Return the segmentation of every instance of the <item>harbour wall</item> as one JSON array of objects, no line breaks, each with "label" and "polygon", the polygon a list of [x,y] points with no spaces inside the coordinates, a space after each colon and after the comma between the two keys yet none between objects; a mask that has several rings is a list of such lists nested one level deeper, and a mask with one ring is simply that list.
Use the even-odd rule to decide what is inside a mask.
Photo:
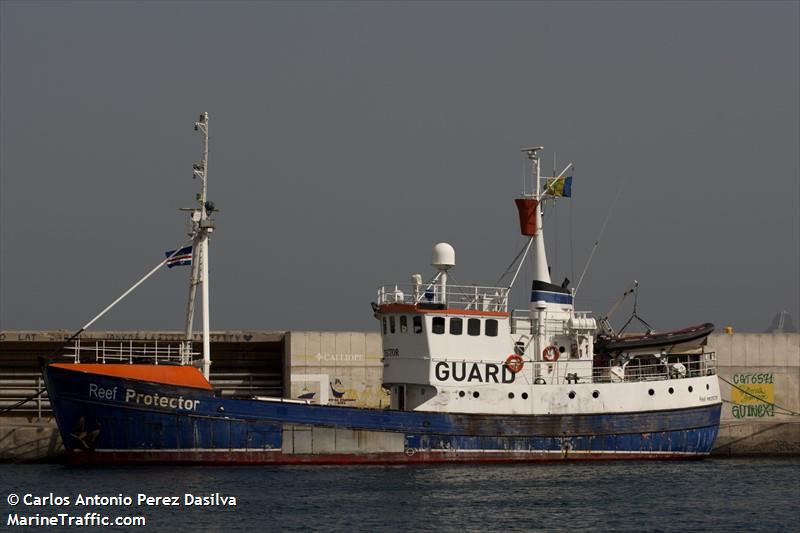
[{"label": "harbour wall", "polygon": [[380,334],[371,332],[343,332],[289,331],[287,335],[287,352],[284,379],[292,399],[307,399],[314,402],[359,407],[385,408],[389,406],[389,395],[382,387],[382,344]]},{"label": "harbour wall", "polygon": [[716,333],[709,336],[707,350],[716,352],[722,398],[724,403],[719,433],[715,443],[714,454],[721,455],[800,454],[800,334],[796,333]]},{"label": "harbour wall", "polygon": [[[212,334],[212,353],[216,354],[211,377],[212,384],[227,395],[279,396],[337,405],[384,408],[390,403],[388,395],[382,386],[382,340],[377,332],[266,331],[227,331]],[[800,455],[800,334],[717,333],[709,336],[707,350],[716,352],[723,402],[722,420],[714,451],[719,456],[764,455]],[[0,460],[38,460],[58,457],[63,449],[45,397],[40,397],[15,410],[0,414]],[[36,356],[53,352],[68,335],[64,332],[0,332],[0,404],[33,395],[41,384],[37,376]],[[181,337],[178,332],[93,332],[86,340],[114,340],[131,337],[147,340],[171,340]]]}]

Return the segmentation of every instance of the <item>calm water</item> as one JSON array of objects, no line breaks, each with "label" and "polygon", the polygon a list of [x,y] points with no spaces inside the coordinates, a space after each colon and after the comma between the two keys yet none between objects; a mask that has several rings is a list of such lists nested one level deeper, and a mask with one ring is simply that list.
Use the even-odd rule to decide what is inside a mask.
[{"label": "calm water", "polygon": [[[146,528],[109,528],[115,530],[208,532],[386,530],[398,531],[575,530],[660,531],[710,530],[719,531],[800,531],[800,459],[774,460],[770,459],[710,460],[695,462],[643,462],[496,466],[335,467],[138,467],[90,468],[55,465],[0,465],[0,487],[2,491],[2,531],[52,531],[60,528],[8,528],[8,512],[49,515],[61,512],[81,516],[94,509],[74,505],[76,494],[129,495],[135,500],[132,506],[111,506],[99,509],[105,516],[145,515]],[[7,503],[8,493],[46,495],[70,496],[70,506],[12,507]],[[202,495],[216,492],[237,498],[237,507],[184,507],[186,492]],[[138,507],[136,494],[180,496],[181,507]],[[91,531],[96,528],[75,528],[71,530]]]}]

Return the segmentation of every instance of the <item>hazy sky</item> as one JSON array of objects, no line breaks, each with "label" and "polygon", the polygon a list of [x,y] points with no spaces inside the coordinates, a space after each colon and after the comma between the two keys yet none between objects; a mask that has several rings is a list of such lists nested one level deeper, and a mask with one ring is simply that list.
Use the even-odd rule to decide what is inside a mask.
[{"label": "hazy sky", "polygon": [[[707,321],[745,331],[764,331],[775,312],[786,308],[798,322],[800,243],[799,2],[515,2],[511,3],[43,2],[1,2],[0,12],[0,327],[4,329],[77,329],[186,239],[186,215],[177,208],[192,206],[198,183],[191,179],[191,162],[200,159],[201,138],[191,127],[201,111],[211,115],[210,197],[220,209],[211,245],[212,329],[377,329],[369,306],[380,283],[406,283],[415,271],[429,277],[432,245],[444,240],[456,247],[455,281],[464,284],[493,284],[523,244],[512,200],[521,188],[524,146],[544,144],[545,169],[575,161],[573,197],[547,213],[545,226],[554,281],[577,280],[621,183],[622,192],[578,297],[578,307],[603,314],[635,278],[641,283],[639,314],[660,330]],[[185,268],[162,271],[98,324],[95,329],[182,329],[189,271]],[[530,269],[517,281],[516,307],[528,307]],[[627,306],[616,315],[617,326],[630,313]]]}]

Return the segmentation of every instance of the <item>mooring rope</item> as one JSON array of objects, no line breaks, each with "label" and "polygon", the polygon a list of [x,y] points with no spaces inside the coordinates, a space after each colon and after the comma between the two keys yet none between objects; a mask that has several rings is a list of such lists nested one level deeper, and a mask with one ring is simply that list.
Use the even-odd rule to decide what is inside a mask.
[{"label": "mooring rope", "polygon": [[[59,343],[57,348],[53,349],[49,354],[43,357],[46,359],[52,358],[60,354],[65,349],[68,344],[80,336],[85,331],[85,327],[72,334],[69,338]],[[43,387],[35,394],[20,401],[15,404],[0,411],[0,416],[8,412],[18,408],[30,401],[38,397],[47,392],[46,387]]]},{"label": "mooring rope", "polygon": [[32,400],[46,392],[46,388],[43,388],[35,394],[29,397],[22,400],[11,406],[0,411],[0,415],[17,408]]}]

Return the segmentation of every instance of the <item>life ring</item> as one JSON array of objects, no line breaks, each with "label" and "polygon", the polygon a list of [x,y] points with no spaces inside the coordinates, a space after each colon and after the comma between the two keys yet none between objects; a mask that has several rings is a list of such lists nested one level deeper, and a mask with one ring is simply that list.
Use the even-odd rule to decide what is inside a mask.
[{"label": "life ring", "polygon": [[548,361],[553,362],[557,361],[559,359],[560,353],[557,347],[552,345],[545,348],[542,353],[544,360]]},{"label": "life ring", "polygon": [[506,367],[514,374],[518,373],[523,369],[524,365],[524,361],[522,357],[515,353],[510,355],[509,355],[505,362]]}]

